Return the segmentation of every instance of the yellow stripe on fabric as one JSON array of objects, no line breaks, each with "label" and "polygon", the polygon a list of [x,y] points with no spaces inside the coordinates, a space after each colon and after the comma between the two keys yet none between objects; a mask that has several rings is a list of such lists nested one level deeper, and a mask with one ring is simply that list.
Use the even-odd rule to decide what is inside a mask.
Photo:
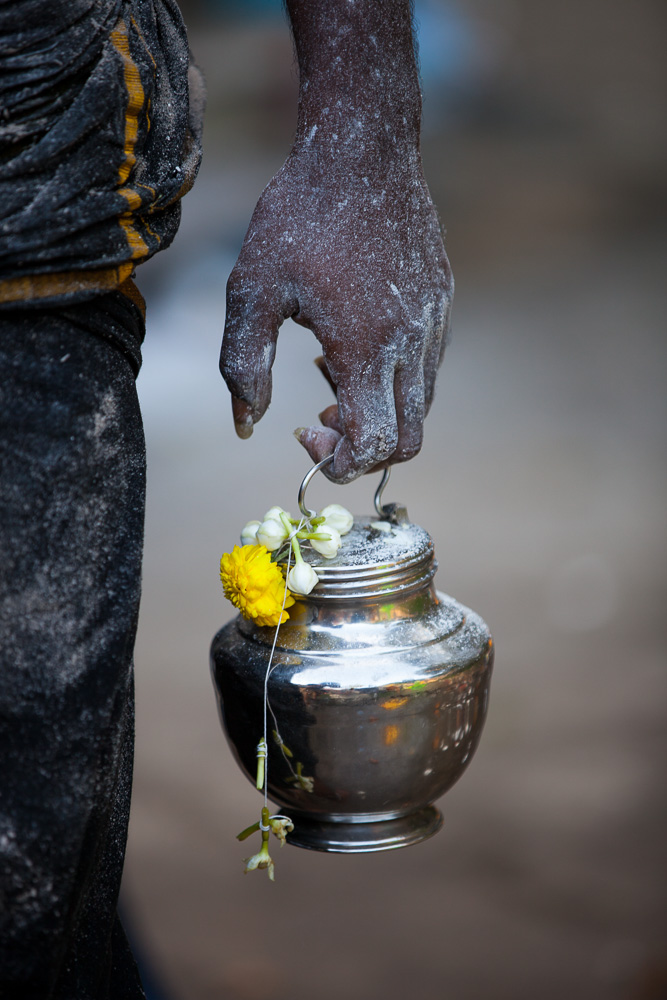
[{"label": "yellow stripe on fabric", "polygon": [[126,200],[130,209],[134,210],[140,207],[142,202],[141,195],[133,188],[127,187],[118,189],[118,193],[122,195]]},{"label": "yellow stripe on fabric", "polygon": [[6,279],[0,283],[0,303],[23,302],[57,297],[87,291],[112,291],[129,278],[134,269],[134,265],[128,262],[118,267],[86,271],[76,271],[24,276]]},{"label": "yellow stripe on fabric", "polygon": [[138,67],[134,62],[130,53],[128,29],[124,20],[120,19],[110,36],[112,44],[123,59],[124,81],[128,96],[128,102],[125,115],[124,158],[119,168],[119,194],[124,197],[130,210],[119,217],[119,223],[124,230],[133,260],[149,255],[149,248],[135,226],[131,212],[141,204],[141,198],[134,189],[122,186],[127,180],[136,162],[135,149],[139,128],[139,114],[144,108],[145,96]]},{"label": "yellow stripe on fabric", "polygon": [[[139,40],[142,44],[146,53],[150,59],[153,65],[153,73],[154,77],[157,70],[157,63],[145,40],[144,36],[139,27],[134,16],[131,16],[131,22]],[[147,130],[150,131],[151,127],[151,121],[150,117],[151,107],[151,100],[149,96],[146,107],[146,122]],[[151,231],[149,227],[146,227],[151,235],[156,235]]]},{"label": "yellow stripe on fabric", "polygon": [[[142,223],[144,228],[148,233],[151,236],[156,240],[158,247],[161,245],[161,238],[159,234],[153,231],[153,230],[145,218],[142,218]],[[143,188],[150,193],[151,199],[155,200],[156,191],[154,187],[138,182],[136,182],[137,187]]]},{"label": "yellow stripe on fabric", "polygon": [[122,185],[127,179],[136,161],[134,153],[134,148],[138,134],[138,113],[143,109],[145,96],[138,68],[132,59],[129,46],[128,28],[121,18],[110,36],[112,43],[123,59],[124,81],[128,96],[128,103],[125,116],[125,126],[124,149],[125,158],[119,170],[119,181]]},{"label": "yellow stripe on fabric", "polygon": [[135,221],[134,216],[130,213],[119,216],[119,222],[125,233],[129,247],[130,247],[132,261],[149,255],[149,248],[142,236],[135,226]]},{"label": "yellow stripe on fabric", "polygon": [[143,219],[143,224],[145,229],[148,233],[150,235],[156,240],[159,246],[161,242],[161,238],[159,234],[158,234],[153,230],[145,219]]},{"label": "yellow stripe on fabric", "polygon": [[118,291],[122,293],[136,305],[145,321],[146,313],[146,304],[144,299],[133,280],[127,279],[118,287]]}]

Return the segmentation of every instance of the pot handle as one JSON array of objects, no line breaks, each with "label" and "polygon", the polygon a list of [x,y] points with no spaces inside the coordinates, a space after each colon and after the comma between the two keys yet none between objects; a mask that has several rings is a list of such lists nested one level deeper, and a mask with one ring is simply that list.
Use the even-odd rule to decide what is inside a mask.
[{"label": "pot handle", "polygon": [[[395,524],[401,524],[409,521],[406,506],[396,503],[382,504],[382,495],[391,475],[391,466],[384,469],[380,483],[375,493],[374,500],[375,509],[380,519]],[[315,474],[334,459],[333,453],[311,468],[303,479],[298,492],[298,505],[301,513],[304,517],[311,518],[316,516],[316,512],[311,510],[306,506],[305,499],[307,487]]]},{"label": "pot handle", "polygon": [[298,494],[298,504],[301,514],[305,517],[309,519],[316,516],[316,512],[309,509],[305,504],[305,496],[307,487],[315,474],[326,465],[332,461],[334,457],[333,453],[313,466],[304,477],[300,486]]},{"label": "pot handle", "polygon": [[383,472],[382,478],[375,493],[374,500],[375,508],[380,518],[393,524],[403,524],[409,521],[407,509],[404,505],[394,502],[384,505],[382,503],[382,496],[391,474],[391,467],[387,466]]}]

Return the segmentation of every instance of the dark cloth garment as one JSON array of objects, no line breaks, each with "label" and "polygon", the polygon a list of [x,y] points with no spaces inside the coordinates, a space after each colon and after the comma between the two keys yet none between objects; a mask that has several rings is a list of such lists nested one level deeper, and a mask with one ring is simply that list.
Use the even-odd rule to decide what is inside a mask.
[{"label": "dark cloth garment", "polygon": [[115,910],[124,854],[131,787],[133,726],[133,649],[139,601],[145,489],[145,447],[135,384],[144,325],[140,311],[124,295],[116,293],[62,309],[4,311],[0,318],[0,728],[0,996],[5,1000],[136,1000],[145,994]]},{"label": "dark cloth garment", "polygon": [[137,1000],[145,994],[115,910],[125,849],[133,754],[133,649],[139,598],[145,485],[144,443],[134,381],[141,362],[144,305],[131,279],[135,266],[171,242],[179,224],[180,199],[193,183],[199,165],[203,93],[200,75],[190,62],[185,31],[175,0],[0,0],[0,657],[0,999],[11,1000]]},{"label": "dark cloth garment", "polygon": [[191,65],[184,25],[174,0],[0,0],[0,306],[45,304],[64,300],[77,301],[118,287],[133,274],[134,267],[171,243],[180,220],[180,199],[193,184],[200,163],[203,87],[198,71]]}]

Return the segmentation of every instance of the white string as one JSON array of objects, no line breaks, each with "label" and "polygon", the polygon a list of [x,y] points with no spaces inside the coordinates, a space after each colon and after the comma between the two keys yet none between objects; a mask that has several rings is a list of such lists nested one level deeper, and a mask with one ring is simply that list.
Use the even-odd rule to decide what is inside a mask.
[{"label": "white string", "polygon": [[[283,612],[285,608],[288,591],[287,580],[290,568],[292,555],[292,547],[290,543],[287,565],[285,572],[285,585],[281,610],[273,641],[264,681],[263,728],[263,738],[264,744],[268,749],[268,731],[267,716],[268,694],[268,681],[271,669]],[[268,755],[267,753],[264,766],[264,807],[268,808]],[[301,518],[299,525],[287,536],[290,542],[294,535],[303,528],[306,519]],[[272,715],[277,728],[277,722],[272,709]],[[262,826],[260,821],[260,829],[267,829]]]},{"label": "white string", "polygon": [[264,825],[260,817],[259,826],[259,830],[264,832],[271,831],[271,822],[278,820],[286,821],[292,823],[291,818],[281,814],[275,814],[270,816],[268,825]]},{"label": "white string", "polygon": [[279,731],[278,721],[271,705],[270,700],[267,695],[267,701],[268,709],[271,714],[274,724],[275,729],[274,731],[275,737],[282,754],[283,758],[293,777],[298,781],[298,776],[292,765],[291,761],[286,752],[284,743],[281,735]]}]

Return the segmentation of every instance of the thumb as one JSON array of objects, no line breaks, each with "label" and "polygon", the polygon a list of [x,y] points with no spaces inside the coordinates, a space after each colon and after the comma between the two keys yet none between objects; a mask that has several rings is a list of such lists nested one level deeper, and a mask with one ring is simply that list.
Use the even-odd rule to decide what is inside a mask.
[{"label": "thumb", "polygon": [[237,266],[230,276],[227,286],[226,316],[220,358],[220,370],[232,396],[233,415],[237,434],[244,439],[250,436],[254,425],[264,414],[271,400],[272,386],[271,370],[274,361],[278,331],[285,315],[279,297],[276,293],[277,285],[272,283],[267,290],[267,284],[247,276]]}]

